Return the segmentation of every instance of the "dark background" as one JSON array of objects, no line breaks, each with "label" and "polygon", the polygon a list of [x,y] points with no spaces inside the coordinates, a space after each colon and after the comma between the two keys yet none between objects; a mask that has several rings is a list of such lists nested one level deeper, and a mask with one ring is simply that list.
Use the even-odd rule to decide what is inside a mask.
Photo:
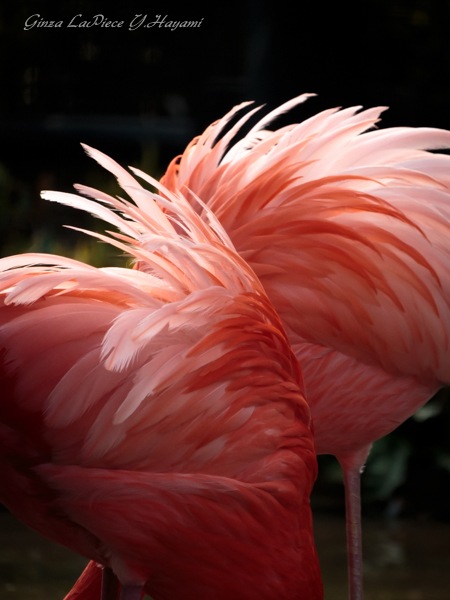
[{"label": "dark background", "polygon": [[[212,4],[206,9],[194,2],[184,4],[125,1],[121,6],[89,1],[49,2],[45,0],[0,8],[0,255],[33,250],[66,254],[99,265],[116,261],[114,251],[61,228],[64,223],[93,227],[87,216],[41,201],[40,189],[70,190],[73,182],[80,182],[110,191],[115,189],[110,177],[85,156],[78,142],[84,142],[101,150],[123,164],[139,167],[159,178],[172,157],[181,152],[192,137],[239,102],[252,99],[271,108],[305,91],[319,94],[291,114],[288,121],[306,118],[325,108],[354,105],[391,107],[384,115],[382,126],[432,126],[450,129],[450,2],[446,0],[367,0],[354,10],[342,3],[299,2],[291,3],[246,0]],[[450,483],[449,403],[442,397],[375,446],[364,479],[364,511],[370,515],[384,514],[439,519],[450,519]],[[343,511],[343,495],[334,458],[321,458],[321,473],[313,500],[317,510]],[[146,23],[167,15],[166,21],[201,21],[200,27],[183,29],[144,28],[128,31],[129,22],[137,15],[147,15]],[[67,23],[80,12],[77,23],[103,13],[109,20],[124,20],[123,28],[66,28]],[[24,32],[25,19],[37,13],[44,21],[63,21],[63,28],[36,27]]]}]

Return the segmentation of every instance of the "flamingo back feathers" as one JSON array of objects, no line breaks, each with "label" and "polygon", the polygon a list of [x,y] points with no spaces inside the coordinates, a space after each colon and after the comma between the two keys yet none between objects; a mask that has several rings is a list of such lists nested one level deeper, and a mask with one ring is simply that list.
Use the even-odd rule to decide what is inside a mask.
[{"label": "flamingo back feathers", "polygon": [[[91,234],[129,253],[141,270],[96,268],[56,256],[32,254],[0,260],[0,347],[8,397],[0,403],[0,419],[13,437],[28,433],[27,445],[15,459],[13,493],[0,489],[1,498],[14,510],[14,498],[26,498],[32,481],[36,500],[46,516],[36,522],[26,501],[20,504],[17,515],[43,534],[72,547],[64,522],[70,522],[83,539],[75,548],[87,556],[113,566],[124,582],[131,571],[134,577],[149,577],[154,559],[145,557],[143,568],[131,550],[134,534],[100,526],[100,513],[120,510],[107,490],[113,478],[131,491],[127,500],[145,520],[163,523],[167,533],[164,543],[172,545],[169,517],[144,510],[145,489],[169,498],[161,486],[185,476],[193,482],[192,501],[202,494],[207,519],[208,507],[220,522],[222,495],[233,494],[243,506],[241,528],[250,517],[247,494],[263,509],[274,500],[282,514],[287,510],[297,524],[287,538],[285,560],[309,561],[308,571],[286,575],[295,587],[299,581],[314,581],[314,598],[320,596],[317,559],[313,545],[308,499],[317,471],[309,410],[303,395],[301,373],[283,327],[254,273],[236,253],[226,233],[207,207],[202,205],[204,221],[183,196],[161,188],[164,198],[145,190],[110,159],[89,148],[89,153],[114,173],[135,202],[117,199],[78,185],[92,200],[46,191],[43,197],[88,211],[117,227],[121,233]],[[180,509],[177,517],[192,540],[200,521],[191,519]],[[264,548],[251,550],[265,560],[271,556],[272,541],[265,535]],[[260,537],[267,528],[264,515],[257,526]],[[244,553],[256,543],[250,537],[241,545]],[[226,481],[227,493],[214,482],[217,476]],[[255,593],[268,597],[265,583]],[[87,518],[82,504],[92,507]],[[9,463],[9,451],[1,459]]]},{"label": "flamingo back feathers", "polygon": [[230,147],[228,138],[220,137],[226,121],[218,121],[201,136],[202,146],[191,144],[181,157],[172,162],[161,181],[173,191],[187,189],[195,193],[216,213],[238,251],[257,274],[287,329],[292,343],[306,342],[337,350],[366,364],[377,365],[395,375],[418,377],[425,384],[436,380],[449,384],[450,340],[450,252],[448,242],[450,231],[449,173],[450,156],[424,151],[450,147],[450,132],[428,128],[372,130],[384,108],[375,108],[359,112],[360,107],[325,111],[299,124],[268,132],[264,118],[247,135]]}]

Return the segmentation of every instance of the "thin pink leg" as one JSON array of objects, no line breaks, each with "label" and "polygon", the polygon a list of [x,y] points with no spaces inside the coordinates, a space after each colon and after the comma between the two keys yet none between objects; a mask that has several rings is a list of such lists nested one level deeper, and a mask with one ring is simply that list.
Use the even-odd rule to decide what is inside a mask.
[{"label": "thin pink leg", "polygon": [[349,600],[363,600],[362,548],[361,516],[360,501],[360,473],[344,469],[344,474],[346,505],[347,550],[348,560],[349,596]]},{"label": "thin pink leg", "polygon": [[102,587],[101,600],[117,600],[119,595],[120,584],[112,569],[104,566],[102,573]]},{"label": "thin pink leg", "polygon": [[349,456],[338,458],[343,470],[344,478],[346,505],[346,518],[347,540],[349,591],[349,600],[363,600],[363,577],[361,515],[360,482],[360,475],[371,446],[369,446],[361,451]]}]

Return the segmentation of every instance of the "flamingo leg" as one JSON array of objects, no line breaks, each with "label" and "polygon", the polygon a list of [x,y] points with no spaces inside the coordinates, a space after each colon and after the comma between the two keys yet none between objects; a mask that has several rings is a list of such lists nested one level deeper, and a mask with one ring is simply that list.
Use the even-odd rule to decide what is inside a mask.
[{"label": "flamingo leg", "polygon": [[104,567],[102,573],[102,587],[101,600],[117,600],[119,593],[120,585],[119,581],[112,570],[108,567]]},{"label": "flamingo leg", "polygon": [[346,505],[347,552],[348,560],[349,600],[363,600],[362,548],[361,516],[360,495],[360,476],[359,469],[357,472],[344,470],[344,474]]},{"label": "flamingo leg", "polygon": [[123,585],[120,597],[120,600],[140,600],[144,594],[143,587],[142,585]]},{"label": "flamingo leg", "polygon": [[372,445],[369,445],[361,451],[345,457],[337,457],[343,470],[344,478],[346,506],[347,555],[348,559],[349,600],[363,600],[363,573],[362,550],[361,511],[360,482],[361,475],[365,461]]}]

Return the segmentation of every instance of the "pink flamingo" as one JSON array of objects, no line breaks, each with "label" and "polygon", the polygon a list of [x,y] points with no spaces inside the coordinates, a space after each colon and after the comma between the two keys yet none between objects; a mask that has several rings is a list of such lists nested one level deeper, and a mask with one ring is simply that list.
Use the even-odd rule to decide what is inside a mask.
[{"label": "pink flamingo", "polygon": [[[62,257],[34,253],[0,260],[0,462],[2,469],[0,500],[21,520],[47,537],[70,548],[106,567],[104,598],[117,598],[116,577],[122,585],[121,600],[136,600],[144,590],[156,599],[252,599],[321,600],[322,586],[313,537],[309,498],[317,469],[309,408],[303,397],[301,373],[282,326],[255,274],[235,252],[223,228],[205,206],[202,221],[184,198],[161,188],[164,198],[144,190],[128,173],[102,154],[88,148],[89,153],[115,174],[136,204],[79,185],[78,190],[95,201],[68,194],[45,192],[43,197],[90,212],[118,228],[120,233],[91,234],[118,247],[139,262],[141,270],[113,268],[99,269]],[[92,562],[70,596],[84,599],[98,593],[99,570]]]},{"label": "pink flamingo", "polygon": [[238,106],[189,144],[182,156],[173,160],[161,181],[170,191],[190,189],[215,213],[238,251],[259,277],[285,327],[304,374],[306,392],[314,420],[317,453],[336,455],[343,469],[346,493],[350,599],[363,599],[360,512],[360,473],[373,442],[390,432],[427,402],[442,385],[450,383],[450,157],[424,151],[450,147],[450,132],[437,129],[396,128],[372,131],[384,107],[358,112],[361,107],[327,110],[302,122],[273,131],[266,129],[272,120],[311,96],[306,94],[288,102],[266,116],[236,143],[234,137],[257,108],[243,116],[224,134],[224,130],[246,104]]}]

